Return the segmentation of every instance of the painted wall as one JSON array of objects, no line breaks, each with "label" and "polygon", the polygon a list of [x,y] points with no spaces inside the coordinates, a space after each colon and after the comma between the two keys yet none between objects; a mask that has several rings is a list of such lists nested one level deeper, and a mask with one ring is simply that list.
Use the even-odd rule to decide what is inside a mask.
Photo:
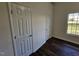
[{"label": "painted wall", "polygon": [[13,52],[13,48],[12,43],[10,30],[9,19],[7,5],[7,3],[0,3],[0,56],[3,55],[14,55]]},{"label": "painted wall", "polygon": [[[30,3],[32,2],[28,3],[30,2],[26,3],[16,3],[22,5],[23,5],[27,7],[30,7],[32,10],[32,19],[33,33],[33,41],[34,45],[33,43],[34,49],[32,50],[36,51],[39,47],[39,45],[37,45],[39,41],[39,36],[40,30],[39,32],[39,27],[42,28],[42,24],[46,21],[42,21],[43,19],[47,19],[47,25],[48,27],[46,29],[48,32],[49,37],[48,35],[49,39],[52,35],[54,33],[52,32],[53,28],[52,30],[53,18],[53,5],[49,3],[41,3],[35,2],[37,3],[34,2]],[[7,3],[0,3],[0,55],[14,55],[13,50],[12,42],[11,35],[10,27],[9,23],[9,19],[8,8]]]},{"label": "painted wall", "polygon": [[62,39],[73,42],[79,44],[79,36],[68,35],[66,32],[67,26],[67,17],[68,13],[73,12],[79,12],[79,3],[71,3],[63,2],[65,3],[60,2],[62,3],[55,3],[54,8],[54,28],[52,29],[54,29],[53,33],[55,33],[52,35],[58,38]]}]

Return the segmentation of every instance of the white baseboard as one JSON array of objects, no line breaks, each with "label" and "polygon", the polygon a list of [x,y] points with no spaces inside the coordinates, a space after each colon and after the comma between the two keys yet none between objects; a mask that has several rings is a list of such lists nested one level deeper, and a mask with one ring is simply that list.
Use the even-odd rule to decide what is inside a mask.
[{"label": "white baseboard", "polygon": [[68,39],[62,37],[54,36],[53,34],[53,37],[58,38],[62,40],[64,40],[70,42],[77,44],[79,44],[78,42],[68,40]]},{"label": "white baseboard", "polygon": [[[43,47],[41,46],[36,49],[34,50],[33,51],[34,54],[40,47]],[[46,42],[46,41],[42,44],[43,46]]]}]

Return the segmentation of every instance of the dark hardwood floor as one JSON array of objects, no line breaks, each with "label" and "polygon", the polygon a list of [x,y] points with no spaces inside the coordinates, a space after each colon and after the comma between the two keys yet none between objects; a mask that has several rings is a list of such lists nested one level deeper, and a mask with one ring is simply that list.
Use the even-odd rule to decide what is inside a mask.
[{"label": "dark hardwood floor", "polygon": [[34,53],[29,56],[79,56],[79,45],[78,45],[65,41],[55,38],[52,38],[50,39],[38,50]]}]

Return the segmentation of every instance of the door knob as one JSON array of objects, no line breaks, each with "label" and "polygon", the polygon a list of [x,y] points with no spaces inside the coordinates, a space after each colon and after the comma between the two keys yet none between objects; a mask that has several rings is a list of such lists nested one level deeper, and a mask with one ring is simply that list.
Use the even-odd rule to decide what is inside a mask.
[{"label": "door knob", "polygon": [[14,36],[14,39],[16,39],[16,36]]},{"label": "door knob", "polygon": [[32,35],[29,35],[29,37],[32,37]]}]

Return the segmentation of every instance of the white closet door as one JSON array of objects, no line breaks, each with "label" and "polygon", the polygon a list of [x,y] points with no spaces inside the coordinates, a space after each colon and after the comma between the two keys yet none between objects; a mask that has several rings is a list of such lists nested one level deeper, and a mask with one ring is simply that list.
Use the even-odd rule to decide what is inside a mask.
[{"label": "white closet door", "polygon": [[26,7],[15,4],[12,3],[8,5],[11,7],[9,9],[10,13],[11,23],[12,35],[14,44],[15,54],[16,55],[21,56],[24,55],[22,56],[27,55],[28,55],[32,53],[32,38],[31,25],[31,15],[30,8],[26,8]]},{"label": "white closet door", "polygon": [[38,35],[37,36],[38,38],[38,46],[36,47],[40,48],[46,41],[46,19],[44,15],[39,15],[38,24],[37,23],[38,28],[37,26],[38,33],[37,31]]},{"label": "white closet door", "polygon": [[40,26],[41,24],[40,31],[40,38],[41,36],[40,41],[42,42],[39,42],[41,46],[46,42],[46,20],[45,16],[41,16],[40,19],[40,24],[41,22]]}]

